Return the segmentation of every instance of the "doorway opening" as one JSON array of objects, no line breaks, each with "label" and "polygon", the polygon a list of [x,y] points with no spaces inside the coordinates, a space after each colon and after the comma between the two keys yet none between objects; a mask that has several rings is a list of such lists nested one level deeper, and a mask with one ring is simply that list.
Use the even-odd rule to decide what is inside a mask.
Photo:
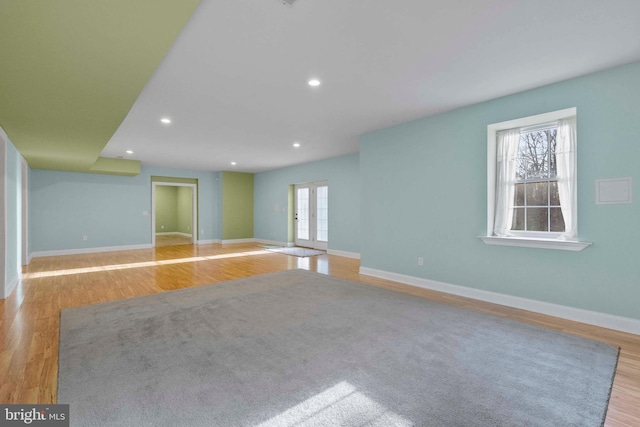
[{"label": "doorway opening", "polygon": [[197,243],[197,184],[162,182],[152,182],[152,246],[159,246],[180,245]]},{"label": "doorway opening", "polygon": [[324,181],[301,184],[294,185],[294,223],[295,245],[305,247],[323,250],[327,250],[328,244],[328,183]]}]

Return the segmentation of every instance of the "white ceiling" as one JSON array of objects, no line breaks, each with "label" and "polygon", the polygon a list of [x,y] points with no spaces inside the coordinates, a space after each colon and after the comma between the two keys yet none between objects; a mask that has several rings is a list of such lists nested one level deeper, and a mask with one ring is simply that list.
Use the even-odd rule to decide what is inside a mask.
[{"label": "white ceiling", "polygon": [[[150,165],[200,170],[257,172],[358,151],[358,135],[414,119],[626,63],[640,60],[640,0],[298,0],[291,8],[278,0],[203,0],[101,155],[108,157],[134,158]],[[313,89],[306,84],[310,77],[320,78],[322,85]],[[159,122],[164,115],[174,121],[168,126]],[[293,141],[299,141],[302,147],[293,149]]]}]

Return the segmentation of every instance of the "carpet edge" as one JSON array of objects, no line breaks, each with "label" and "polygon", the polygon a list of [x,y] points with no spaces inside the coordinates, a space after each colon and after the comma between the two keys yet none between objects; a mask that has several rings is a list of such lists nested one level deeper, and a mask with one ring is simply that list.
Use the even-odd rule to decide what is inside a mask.
[{"label": "carpet edge", "polygon": [[605,403],[605,407],[604,412],[602,416],[600,427],[604,427],[606,420],[610,402],[614,383],[617,370],[617,367],[619,363],[620,357],[621,347],[619,346],[615,347],[611,346],[617,349],[616,357],[614,366],[610,381],[610,386],[608,391],[608,395]]}]

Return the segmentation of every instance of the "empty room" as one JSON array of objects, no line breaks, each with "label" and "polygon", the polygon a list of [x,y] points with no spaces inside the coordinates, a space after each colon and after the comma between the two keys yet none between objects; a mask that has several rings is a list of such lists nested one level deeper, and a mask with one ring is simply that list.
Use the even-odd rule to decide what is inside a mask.
[{"label": "empty room", "polygon": [[481,0],[384,2],[379,0],[121,0],[33,2],[0,0],[0,425],[135,426],[140,425],[241,426],[639,426],[640,417],[640,206],[632,194],[640,174],[640,2],[633,0]]}]

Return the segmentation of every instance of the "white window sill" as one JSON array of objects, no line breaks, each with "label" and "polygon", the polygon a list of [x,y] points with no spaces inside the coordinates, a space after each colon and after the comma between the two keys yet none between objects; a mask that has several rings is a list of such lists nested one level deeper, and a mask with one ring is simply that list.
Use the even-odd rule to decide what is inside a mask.
[{"label": "white window sill", "polygon": [[485,244],[494,245],[513,246],[535,248],[574,251],[581,251],[592,244],[591,242],[570,241],[564,240],[515,237],[480,236],[478,236]]}]

